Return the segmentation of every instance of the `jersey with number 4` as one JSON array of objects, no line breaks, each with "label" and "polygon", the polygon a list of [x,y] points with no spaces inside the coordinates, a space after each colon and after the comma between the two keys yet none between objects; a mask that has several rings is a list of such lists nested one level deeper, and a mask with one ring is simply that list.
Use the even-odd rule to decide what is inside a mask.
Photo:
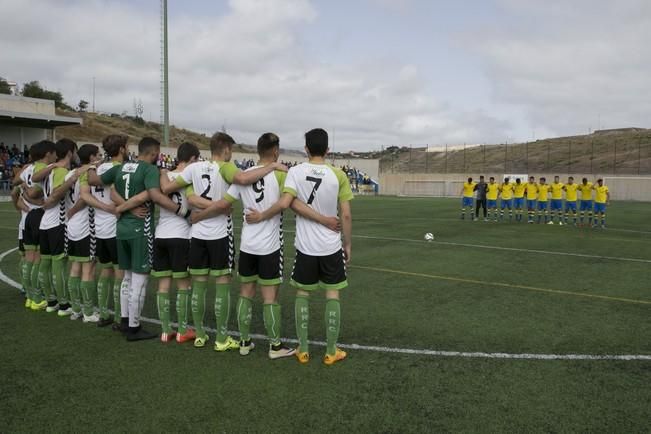
[{"label": "jersey with number 4", "polygon": [[[67,220],[67,229],[68,239],[75,241],[81,240],[90,234],[89,227],[89,218],[88,207],[86,205]],[[80,193],[81,183],[79,178],[68,191],[65,196],[66,209],[69,210],[80,200]],[[65,179],[66,181],[75,173],[71,171],[66,175]]]},{"label": "jersey with number 4", "polygon": [[[154,188],[160,188],[160,183],[159,172],[156,166],[145,161],[139,160],[131,162],[126,162],[121,165],[113,167],[101,175],[102,184],[107,185],[113,184],[116,191],[120,196],[126,200],[144,191]],[[136,216],[131,213],[125,213],[118,219],[117,224],[116,238],[122,240],[127,240],[137,238],[144,236],[149,237],[153,236],[153,205],[150,201],[147,205],[149,209],[148,215],[143,219]]]},{"label": "jersey with number 4", "polygon": [[[30,164],[21,172],[20,177],[24,184],[28,188],[35,188],[33,187],[41,188],[32,182],[32,178],[34,171],[34,164]],[[26,194],[26,190],[21,188],[21,194],[24,202],[30,210],[38,208],[41,208],[41,206],[33,204],[27,199]]]},{"label": "jersey with number 4", "polygon": [[[309,162],[300,164],[290,169],[287,175],[283,192],[288,193],[302,201],[319,213],[324,216],[333,217],[338,215],[338,201],[351,201],[353,197],[348,178],[344,172],[327,164],[314,164]],[[342,249],[341,235],[316,222],[296,215],[296,231],[295,246],[302,253],[313,256],[328,256]]]},{"label": "jersey with number 4", "polygon": [[[184,187],[191,185],[194,193],[210,201],[218,201],[223,198],[238,170],[234,164],[229,162],[207,161],[193,163],[187,166],[176,179],[177,185]],[[204,240],[214,240],[224,238],[232,234],[232,222],[230,214],[228,215],[220,215],[203,220],[196,224],[192,225],[191,234],[192,238]]]},{"label": "jersey with number 4", "polygon": [[[275,171],[265,176],[252,185],[231,185],[224,198],[231,203],[241,199],[244,210],[253,209],[263,211],[269,208],[279,200],[286,176],[285,172]],[[248,224],[245,218],[243,222],[240,250],[253,255],[265,255],[273,253],[281,248],[282,230],[282,217],[280,213],[269,219],[255,224]],[[257,169],[263,166],[253,166],[246,171]]]},{"label": "jersey with number 4", "polygon": [[[115,215],[100,209],[93,209],[93,215],[96,238],[101,239],[110,239],[116,237],[116,230],[117,218]],[[113,204],[110,195],[112,186],[107,185],[101,186],[90,186],[91,193],[96,200],[106,204]],[[101,177],[102,175],[115,166],[121,165],[117,160],[103,163],[97,167],[97,175]],[[87,184],[87,178],[82,178],[82,185]]]},{"label": "jersey with number 4", "polygon": [[[160,207],[159,219],[156,227],[155,238],[160,239],[172,239],[176,238],[185,239],[190,239],[190,234],[191,226],[187,219],[177,215],[162,207]],[[168,196],[174,203],[187,209],[189,207],[185,190],[170,193]],[[170,181],[174,181],[180,172],[167,172],[167,176]]]},{"label": "jersey with number 4", "polygon": [[[62,198],[59,203],[50,208],[45,209],[40,225],[40,230],[45,230],[57,227],[66,223],[66,213],[65,198]],[[53,194],[54,190],[63,184],[68,173],[68,169],[60,167],[55,167],[45,179],[42,183],[43,189],[43,199],[46,200]]]}]

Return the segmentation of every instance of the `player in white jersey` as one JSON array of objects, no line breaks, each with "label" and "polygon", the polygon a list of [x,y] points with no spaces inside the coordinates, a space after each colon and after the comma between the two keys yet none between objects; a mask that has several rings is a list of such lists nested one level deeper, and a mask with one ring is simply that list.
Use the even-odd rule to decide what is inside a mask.
[{"label": "player in white jersey", "polygon": [[15,186],[11,192],[12,203],[14,207],[20,214],[20,219],[18,229],[18,249],[20,257],[19,267],[21,278],[21,286],[20,291],[25,299],[25,308],[31,308],[32,302],[30,295],[31,293],[29,289],[30,284],[29,281],[30,276],[27,270],[28,264],[25,258],[25,251],[23,241],[24,224],[27,213],[30,210],[21,198],[22,190],[20,186]]},{"label": "player in white jersey", "polygon": [[46,311],[51,312],[58,311],[58,316],[68,316],[72,314],[72,310],[68,300],[68,295],[65,280],[65,269],[67,252],[65,196],[70,188],[89,167],[80,168],[73,171],[73,175],[66,178],[76,151],[76,143],[68,139],[61,139],[54,144],[57,160],[56,164],[40,169],[35,169],[32,179],[37,181],[43,177],[42,184],[44,203],[44,213],[39,226],[39,237],[41,260],[39,271],[39,279],[44,290],[51,293],[51,288],[54,287],[56,298],[50,298]]},{"label": "player in white jersey", "polygon": [[[121,309],[120,304],[120,290],[124,275],[118,266],[116,232],[117,217],[115,205],[111,198],[112,186],[90,186],[85,176],[81,181],[81,197],[89,207],[89,230],[95,233],[94,255],[101,271],[97,283],[97,295],[100,319],[97,324],[99,328],[113,324],[116,331],[120,329],[119,318]],[[128,154],[127,145],[127,137],[120,135],[110,135],[103,139],[102,144],[105,153],[109,160],[97,166],[97,174],[100,176],[116,165],[122,164]],[[112,293],[113,295],[115,318],[111,318],[109,311],[109,301]]]},{"label": "player in white jersey", "polygon": [[[192,277],[192,311],[196,334],[194,346],[198,348],[206,346],[208,336],[203,325],[205,310],[205,297],[209,276],[214,278],[216,293],[214,306],[217,328],[215,351],[225,351],[239,349],[239,344],[227,334],[230,309],[230,285],[234,259],[234,243],[230,211],[223,214],[215,216],[192,225],[189,258],[189,270]],[[227,134],[219,132],[213,135],[210,145],[212,157],[211,161],[197,162],[187,166],[174,182],[169,182],[164,176],[161,180],[161,189],[166,195],[192,185],[192,190],[188,192],[189,203],[195,209],[204,209],[223,198],[230,184],[250,185],[274,170],[285,167],[277,163],[243,173],[231,161],[232,147],[236,142]]]},{"label": "player in white jersey", "polygon": [[[242,230],[239,261],[240,295],[237,305],[237,313],[240,336],[240,355],[247,355],[255,347],[250,338],[250,327],[252,315],[252,306],[257,284],[263,297],[263,316],[268,338],[270,342],[268,356],[272,359],[292,356],[296,351],[283,345],[280,339],[281,334],[281,315],[278,300],[278,289],[282,282],[283,268],[283,247],[282,214],[277,214],[269,219],[255,224],[249,224],[244,220]],[[215,203],[205,210],[193,215],[193,223],[217,214],[236,201],[241,200],[244,208],[249,211],[254,210],[261,212],[269,208],[279,200],[286,176],[286,172],[276,171],[266,175],[255,183],[247,186],[231,185],[223,199]],[[279,137],[272,133],[265,133],[258,139],[257,148],[260,159],[258,165],[246,170],[255,170],[277,161],[279,156]],[[311,211],[305,204],[306,210]]]},{"label": "player in white jersey", "polygon": [[[70,269],[68,281],[68,292],[70,296],[72,312],[71,320],[82,318],[84,323],[99,323],[99,314],[94,311],[97,295],[94,276],[95,238],[94,232],[91,228],[89,220],[89,208],[81,196],[82,183],[87,179],[86,173],[75,182],[66,195],[67,222],[66,229],[68,244],[68,258],[70,265]],[[77,152],[81,164],[91,164],[99,159],[99,149],[96,145],[85,144]],[[75,172],[68,172],[66,180],[73,176]]]},{"label": "player in white jersey", "polygon": [[298,289],[295,304],[296,323],[299,346],[296,356],[301,363],[309,363],[308,336],[309,308],[309,292],[320,288],[326,291],[326,307],[325,311],[327,346],[324,363],[329,366],[347,357],[344,351],[336,347],[341,321],[339,291],[347,286],[345,263],[351,259],[351,245],[352,217],[350,209],[350,201],[353,197],[348,178],[342,171],[327,164],[324,160],[328,150],[328,133],[321,129],[315,129],[306,133],[306,151],[309,157],[309,162],[297,165],[289,170],[280,201],[261,216],[257,213],[247,214],[247,221],[252,222],[268,218],[275,213],[290,206],[295,198],[303,201],[321,215],[332,217],[337,216],[339,210],[343,235],[343,245],[340,233],[299,214],[296,220],[296,256],[290,284]]},{"label": "player in white jersey", "polygon": [[50,141],[40,141],[30,147],[30,158],[32,163],[25,167],[15,182],[22,190],[21,196],[25,204],[30,208],[25,219],[23,235],[23,242],[25,249],[26,268],[25,273],[29,273],[29,288],[31,292],[31,310],[46,310],[48,301],[41,291],[42,287],[39,280],[39,274],[41,258],[39,248],[40,244],[39,239],[40,234],[39,230],[40,224],[44,211],[42,207],[43,203],[41,185],[32,179],[36,167],[45,167],[49,164],[54,162],[56,158],[54,143]]}]

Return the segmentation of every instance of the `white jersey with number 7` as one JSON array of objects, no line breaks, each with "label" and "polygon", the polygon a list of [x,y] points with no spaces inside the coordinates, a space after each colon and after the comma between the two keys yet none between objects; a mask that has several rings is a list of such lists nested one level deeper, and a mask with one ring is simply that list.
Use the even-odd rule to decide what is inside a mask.
[{"label": "white jersey with number 7", "polygon": [[[289,170],[283,191],[292,195],[305,203],[323,216],[333,217],[338,215],[338,201],[352,201],[353,197],[348,178],[342,170],[335,168],[328,164],[301,163]],[[333,231],[322,225],[311,220],[296,216],[296,230],[295,247],[302,253],[313,256],[327,256],[342,250],[341,234]]]}]

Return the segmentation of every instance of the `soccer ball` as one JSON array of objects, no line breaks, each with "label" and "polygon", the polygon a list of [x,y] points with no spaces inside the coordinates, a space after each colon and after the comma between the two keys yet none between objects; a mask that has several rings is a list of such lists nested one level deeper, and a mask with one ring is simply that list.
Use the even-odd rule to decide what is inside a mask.
[{"label": "soccer ball", "polygon": [[428,242],[433,240],[434,238],[433,234],[431,233],[426,233],[424,236],[425,241],[429,241]]}]

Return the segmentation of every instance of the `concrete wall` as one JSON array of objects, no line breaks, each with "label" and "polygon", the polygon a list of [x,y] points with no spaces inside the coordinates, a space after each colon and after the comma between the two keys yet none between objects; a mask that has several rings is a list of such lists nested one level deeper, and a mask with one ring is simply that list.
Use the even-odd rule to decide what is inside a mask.
[{"label": "concrete wall", "polygon": [[[380,194],[389,195],[424,196],[439,196],[458,197],[463,183],[470,176],[477,181],[479,175],[473,174],[394,174],[388,173],[380,175]],[[578,184],[584,176],[592,182],[601,177],[609,188],[612,200],[620,200],[651,201],[651,177],[640,177],[580,174],[572,174]],[[548,182],[552,182],[555,175],[543,173],[532,173],[526,175],[538,177],[545,176]],[[504,173],[495,174],[485,173],[486,181],[491,176],[495,177],[497,182],[501,182]],[[563,175],[560,182],[566,182],[568,175]]]},{"label": "concrete wall", "polygon": [[0,94],[0,106],[4,110],[23,113],[47,115],[50,116],[55,114],[55,106],[54,101],[18,96]]},{"label": "concrete wall", "polygon": [[0,142],[4,142],[10,149],[15,143],[21,151],[25,146],[29,148],[31,145],[37,142],[48,138],[51,130],[36,128],[17,127],[2,125],[0,125]]}]

